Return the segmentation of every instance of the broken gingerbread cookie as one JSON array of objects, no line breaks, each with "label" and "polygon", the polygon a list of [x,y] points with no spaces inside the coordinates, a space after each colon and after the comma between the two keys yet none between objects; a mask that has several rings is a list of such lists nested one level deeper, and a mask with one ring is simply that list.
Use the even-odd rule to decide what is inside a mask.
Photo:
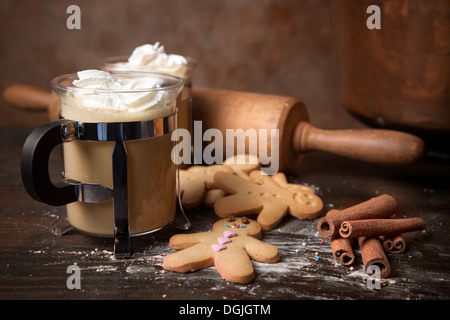
[{"label": "broken gingerbread cookie", "polygon": [[202,205],[212,208],[216,200],[223,197],[227,194],[223,190],[216,187],[214,183],[214,175],[218,172],[227,172],[235,174],[244,179],[248,179],[248,174],[252,171],[260,168],[260,164],[259,159],[255,156],[243,154],[227,158],[223,164],[219,164],[206,166],[195,165],[185,170],[180,170],[179,174],[180,180],[180,190],[181,202],[184,208],[189,209]]},{"label": "broken gingerbread cookie", "polygon": [[190,272],[215,266],[222,278],[230,282],[245,283],[251,282],[254,278],[254,269],[251,260],[267,263],[273,263],[279,260],[279,253],[277,248],[260,240],[262,232],[261,227],[256,221],[243,217],[241,218],[232,218],[219,220],[213,226],[212,231],[203,232],[191,234],[180,234],[172,236],[169,243],[171,248],[182,251],[171,254],[165,257],[163,264],[164,269],[182,273]]},{"label": "broken gingerbread cookie", "polygon": [[209,166],[193,166],[185,170],[179,170],[180,186],[180,192],[181,202],[184,208],[191,209],[200,205],[201,205],[208,191],[214,189],[214,183],[213,178],[215,173],[222,171],[233,173],[233,171],[230,167],[222,165],[213,165]]}]

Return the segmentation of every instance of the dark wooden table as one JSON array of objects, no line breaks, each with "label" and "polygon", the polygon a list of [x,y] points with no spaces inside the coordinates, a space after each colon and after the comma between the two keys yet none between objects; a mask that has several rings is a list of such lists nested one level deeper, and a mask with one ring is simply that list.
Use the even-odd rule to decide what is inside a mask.
[{"label": "dark wooden table", "polygon": [[[377,299],[450,299],[450,164],[436,159],[425,159],[416,165],[400,168],[378,167],[345,159],[319,152],[309,153],[300,168],[288,178],[291,182],[313,186],[324,202],[325,210],[347,207],[384,193],[393,195],[399,203],[398,217],[422,217],[426,223],[426,230],[405,235],[408,245],[405,253],[388,255],[392,270],[388,278],[381,281],[381,289],[368,289],[358,250],[355,264],[351,267],[343,267],[333,259],[328,239],[323,242],[316,232],[317,219],[303,222],[288,215],[277,228],[264,233],[263,240],[277,246],[281,256],[280,262],[273,264],[254,263],[256,274],[255,281],[245,285],[230,283],[222,279],[214,268],[187,274],[179,274],[162,270],[163,257],[174,251],[168,246],[169,237],[180,231],[170,226],[158,232],[132,239],[133,257],[126,260],[115,260],[112,239],[98,238],[72,231],[62,236],[52,235],[51,229],[56,220],[64,211],[63,207],[51,207],[35,201],[26,194],[21,181],[19,164],[21,148],[31,129],[25,128],[0,128],[0,299],[150,299],[154,300],[237,299]],[[192,232],[207,231],[218,218],[212,210],[201,208],[187,212],[193,224]],[[71,290],[67,287],[68,267],[75,264],[80,268],[81,288]],[[58,163],[57,157],[52,157],[52,166]]]}]

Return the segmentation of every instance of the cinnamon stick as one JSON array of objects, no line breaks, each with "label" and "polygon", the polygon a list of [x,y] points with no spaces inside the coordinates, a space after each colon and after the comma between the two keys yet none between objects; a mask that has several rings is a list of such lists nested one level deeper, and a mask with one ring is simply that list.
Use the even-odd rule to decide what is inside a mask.
[{"label": "cinnamon stick", "polygon": [[324,238],[333,236],[338,234],[341,224],[345,221],[366,219],[385,218],[389,217],[397,211],[397,202],[391,195],[384,194],[343,210],[332,210],[327,213],[325,217],[321,218],[318,222],[317,229],[320,236]]},{"label": "cinnamon stick", "polygon": [[401,253],[401,252],[405,251],[406,245],[406,243],[404,239],[401,235],[398,235],[393,238],[394,246],[395,250],[391,252],[394,253]]},{"label": "cinnamon stick", "polygon": [[358,240],[364,267],[367,274],[371,274],[374,272],[370,272],[372,265],[378,266],[380,270],[380,278],[386,278],[390,274],[391,270],[389,262],[385,254],[381,243],[378,237],[359,237]]},{"label": "cinnamon stick", "polygon": [[339,232],[342,238],[355,237],[371,237],[384,235],[387,236],[397,235],[402,233],[422,230],[426,227],[422,218],[406,218],[404,219],[372,219],[360,220],[346,221],[342,222]]},{"label": "cinnamon stick", "polygon": [[[327,214],[318,221],[317,229],[320,236],[324,238],[331,237],[332,235],[336,235],[334,226],[331,222],[331,220],[327,220],[327,218],[332,218],[334,214],[338,214],[342,211],[341,210],[333,209],[329,211],[328,210]],[[330,223],[332,224],[330,227]],[[332,228],[332,230],[329,229]]]},{"label": "cinnamon stick", "polygon": [[388,236],[380,236],[380,240],[382,243],[383,249],[386,250],[384,251],[389,253],[393,250],[394,246],[392,239],[392,237]]},{"label": "cinnamon stick", "polygon": [[352,243],[351,239],[347,238],[342,238],[338,236],[333,236],[335,237],[332,237],[330,242],[331,244],[331,248],[335,259],[339,260],[342,265],[351,265],[354,261],[354,255],[352,247]]},{"label": "cinnamon stick", "polygon": [[396,235],[394,236],[380,236],[380,239],[383,245],[384,250],[388,253],[399,253],[404,252],[406,247],[406,243],[402,235]]}]

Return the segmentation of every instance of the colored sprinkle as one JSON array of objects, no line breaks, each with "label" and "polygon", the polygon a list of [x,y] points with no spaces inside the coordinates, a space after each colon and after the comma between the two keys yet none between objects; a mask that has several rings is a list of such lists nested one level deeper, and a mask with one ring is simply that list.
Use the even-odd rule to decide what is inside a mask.
[{"label": "colored sprinkle", "polygon": [[233,228],[246,228],[246,225],[245,224],[243,225],[238,224],[234,223],[233,224],[229,223],[224,223],[225,228],[226,227]]}]

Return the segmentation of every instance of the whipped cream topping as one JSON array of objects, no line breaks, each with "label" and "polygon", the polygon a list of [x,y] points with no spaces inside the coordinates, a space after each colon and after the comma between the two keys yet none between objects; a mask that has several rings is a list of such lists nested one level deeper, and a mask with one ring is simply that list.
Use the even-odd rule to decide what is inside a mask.
[{"label": "whipped cream topping", "polygon": [[169,54],[165,53],[164,46],[160,45],[157,41],[154,45],[148,44],[143,45],[135,48],[128,60],[128,65],[139,66],[157,66],[161,67],[176,66],[183,66],[187,65],[187,61],[185,57],[175,54]]},{"label": "whipped cream topping", "polygon": [[89,109],[102,111],[125,112],[133,113],[134,112],[147,111],[160,105],[163,98],[164,92],[156,90],[147,90],[160,87],[156,83],[144,78],[117,78],[107,72],[99,70],[84,70],[77,73],[79,80],[74,80],[73,85],[77,88],[92,89],[87,91],[82,90],[72,92],[73,98],[80,99],[79,107]]}]

